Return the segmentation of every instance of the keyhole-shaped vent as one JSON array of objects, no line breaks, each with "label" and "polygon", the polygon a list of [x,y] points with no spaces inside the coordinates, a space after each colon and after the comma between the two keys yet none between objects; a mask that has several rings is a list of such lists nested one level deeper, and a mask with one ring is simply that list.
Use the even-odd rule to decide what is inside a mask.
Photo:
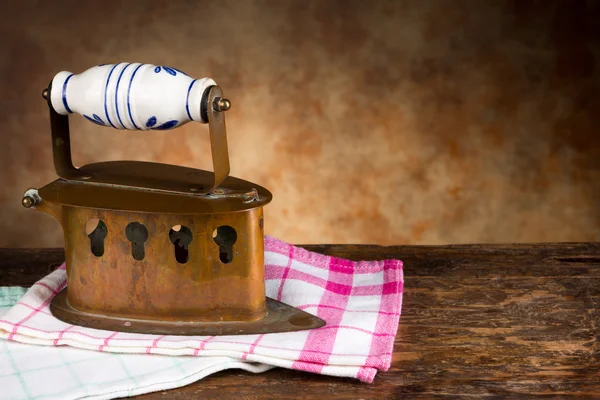
[{"label": "keyhole-shaped vent", "polygon": [[181,264],[183,264],[187,262],[189,258],[189,251],[188,246],[191,244],[193,237],[191,230],[185,226],[177,225],[172,227],[169,233],[169,238],[174,247],[176,261]]},{"label": "keyhole-shaped vent", "polygon": [[144,243],[148,240],[148,231],[146,227],[142,224],[138,222],[133,222],[128,224],[125,231],[127,239],[131,242],[132,248],[132,255],[134,259],[139,261],[144,259],[145,255]]},{"label": "keyhole-shaped vent", "polygon": [[91,251],[94,256],[99,257],[103,255],[104,251],[104,240],[107,236],[108,232],[108,228],[103,221],[96,218],[89,220],[86,225],[85,230],[86,234],[90,239],[90,247]]},{"label": "keyhole-shaped vent", "polygon": [[237,234],[234,228],[227,226],[219,226],[213,233],[213,239],[215,243],[219,246],[219,257],[222,263],[230,263],[233,259],[233,245],[237,239]]}]

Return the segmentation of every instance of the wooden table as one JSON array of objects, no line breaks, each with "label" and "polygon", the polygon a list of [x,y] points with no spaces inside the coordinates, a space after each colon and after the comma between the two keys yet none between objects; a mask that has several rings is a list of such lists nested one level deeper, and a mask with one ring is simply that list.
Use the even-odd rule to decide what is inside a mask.
[{"label": "wooden table", "polygon": [[[194,384],[179,389],[140,396],[145,399],[169,398],[174,400],[186,398],[219,399],[371,399],[473,396],[477,398],[487,396],[500,398],[561,397],[600,398],[600,243],[575,243],[570,244],[418,246],[398,246],[390,247],[343,245],[302,246],[312,251],[357,260],[399,258],[405,262],[405,291],[403,308],[391,370],[378,373],[373,384],[279,369],[256,375],[236,370],[223,371]],[[16,250],[0,249],[0,285],[30,285],[63,262],[63,251],[59,249],[38,249]]]}]

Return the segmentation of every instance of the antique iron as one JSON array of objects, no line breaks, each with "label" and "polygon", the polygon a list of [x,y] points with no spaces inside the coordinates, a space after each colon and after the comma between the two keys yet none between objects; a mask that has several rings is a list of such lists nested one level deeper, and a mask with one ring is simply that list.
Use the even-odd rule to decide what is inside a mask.
[{"label": "antique iron", "polygon": [[[324,320],[265,296],[263,207],[272,200],[271,192],[259,185],[229,176],[230,171],[224,114],[232,106],[218,85],[210,78],[195,79],[172,67],[135,63],[119,63],[95,66],[78,75],[68,72],[59,72],[42,93],[49,106],[54,165],[59,179],[39,189],[27,189],[22,199],[23,206],[51,214],[61,223],[64,233],[67,276],[67,287],[54,298],[50,308],[55,317],[69,323],[93,328],[140,333],[188,335],[232,335],[282,332],[313,329],[325,325]],[[77,113],[95,124],[126,130],[171,130],[192,121],[208,125],[214,172],[180,166],[136,161],[115,161],[90,164],[77,168],[72,164],[68,115]]]}]

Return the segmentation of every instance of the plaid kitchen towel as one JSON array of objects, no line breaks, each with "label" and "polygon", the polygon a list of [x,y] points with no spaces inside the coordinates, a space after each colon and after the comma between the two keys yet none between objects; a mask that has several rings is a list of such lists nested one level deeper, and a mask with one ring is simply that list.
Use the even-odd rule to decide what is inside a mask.
[{"label": "plaid kitchen towel", "polygon": [[[62,346],[39,346],[8,341],[0,341],[0,400],[40,399],[59,400],[92,399],[97,400],[131,396],[180,387],[192,383],[218,371],[235,368],[257,373],[274,368],[268,365],[241,361],[228,357],[194,357],[190,356],[176,357],[157,355],[112,353],[78,349]],[[19,300],[19,296],[25,293],[25,289],[16,287],[0,287],[0,319]]]},{"label": "plaid kitchen towel", "polygon": [[[49,302],[67,284],[64,265],[34,285],[0,320],[0,337],[13,342],[52,346],[66,346],[102,353],[115,353],[124,358],[132,353],[175,356],[227,357],[229,361],[257,363],[335,376],[356,378],[364,382],[372,382],[377,371],[389,368],[401,310],[403,281],[402,262],[398,260],[356,262],[317,254],[270,237],[265,237],[265,281],[268,296],[318,316],[328,324],[317,330],[255,335],[206,337],[162,336],[103,331],[69,325],[58,320],[49,313]],[[98,360],[97,370],[105,370]],[[169,358],[177,360],[195,357]]]}]

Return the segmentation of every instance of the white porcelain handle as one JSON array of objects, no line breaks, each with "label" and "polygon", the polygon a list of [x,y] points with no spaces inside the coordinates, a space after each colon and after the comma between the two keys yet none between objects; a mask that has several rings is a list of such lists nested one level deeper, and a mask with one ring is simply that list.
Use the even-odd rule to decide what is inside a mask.
[{"label": "white porcelain handle", "polygon": [[207,123],[201,114],[201,106],[206,89],[216,84],[211,78],[194,79],[180,70],[166,66],[126,62],[115,64],[104,64],[93,67],[79,74],[64,71],[59,73],[53,78],[49,95],[52,107],[58,114],[65,115],[72,113],[80,114],[95,124],[119,129],[136,130],[162,130],[173,129],[191,121]]}]

